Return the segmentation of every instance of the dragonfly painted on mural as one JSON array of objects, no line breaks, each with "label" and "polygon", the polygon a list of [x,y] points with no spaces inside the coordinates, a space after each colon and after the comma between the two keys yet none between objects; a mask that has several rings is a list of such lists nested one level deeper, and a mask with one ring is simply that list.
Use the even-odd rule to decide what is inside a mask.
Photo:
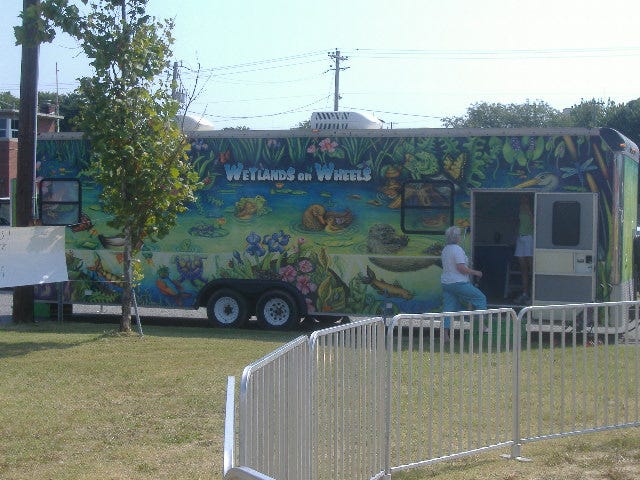
[{"label": "dragonfly painted on mural", "polygon": [[594,158],[589,158],[581,164],[577,162],[575,163],[575,167],[561,167],[560,170],[564,173],[560,176],[563,178],[568,178],[574,175],[578,176],[581,186],[585,187],[584,186],[584,174],[590,171],[597,170],[597,166],[593,165]]}]

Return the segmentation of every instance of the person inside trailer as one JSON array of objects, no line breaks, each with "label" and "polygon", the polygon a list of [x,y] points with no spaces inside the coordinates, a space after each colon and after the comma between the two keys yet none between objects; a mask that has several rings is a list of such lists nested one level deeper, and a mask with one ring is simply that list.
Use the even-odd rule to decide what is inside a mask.
[{"label": "person inside trailer", "polygon": [[531,278],[533,258],[533,212],[530,195],[520,195],[520,204],[518,218],[518,235],[514,255],[518,259],[522,280],[522,293],[514,300],[519,304],[529,304],[531,301]]}]

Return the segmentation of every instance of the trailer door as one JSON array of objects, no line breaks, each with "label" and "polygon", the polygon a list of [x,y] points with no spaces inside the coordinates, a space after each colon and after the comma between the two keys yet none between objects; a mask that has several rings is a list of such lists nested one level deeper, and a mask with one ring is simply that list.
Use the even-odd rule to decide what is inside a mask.
[{"label": "trailer door", "polygon": [[597,207],[598,195],[594,193],[536,193],[533,271],[533,303],[539,305],[593,302],[595,298],[596,283],[597,235]]}]

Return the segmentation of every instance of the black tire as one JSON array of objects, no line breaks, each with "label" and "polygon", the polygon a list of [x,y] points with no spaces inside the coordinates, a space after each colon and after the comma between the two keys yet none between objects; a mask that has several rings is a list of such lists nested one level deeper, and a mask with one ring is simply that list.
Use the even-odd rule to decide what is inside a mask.
[{"label": "black tire", "polygon": [[287,329],[292,327],[299,322],[299,309],[292,295],[287,292],[279,290],[270,290],[261,295],[256,304],[256,314],[258,322],[263,328],[272,329]]},{"label": "black tire", "polygon": [[239,328],[245,325],[248,319],[248,312],[247,301],[243,295],[232,289],[219,289],[209,299],[207,305],[207,316],[210,324],[214,326],[229,328]]}]

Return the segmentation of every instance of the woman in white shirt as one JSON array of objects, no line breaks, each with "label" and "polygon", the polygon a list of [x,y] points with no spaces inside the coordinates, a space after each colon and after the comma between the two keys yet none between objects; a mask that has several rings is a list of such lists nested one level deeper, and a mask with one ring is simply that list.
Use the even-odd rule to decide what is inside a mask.
[{"label": "woman in white shirt", "polygon": [[[441,253],[442,269],[441,281],[443,294],[443,312],[454,312],[463,310],[463,306],[471,304],[474,309],[485,310],[487,306],[486,296],[470,282],[470,275],[482,278],[482,271],[472,269],[467,266],[468,261],[465,252],[459,244],[461,237],[461,232],[458,227],[452,226],[445,231],[446,244]],[[445,317],[443,340],[449,341],[450,317]]]}]

